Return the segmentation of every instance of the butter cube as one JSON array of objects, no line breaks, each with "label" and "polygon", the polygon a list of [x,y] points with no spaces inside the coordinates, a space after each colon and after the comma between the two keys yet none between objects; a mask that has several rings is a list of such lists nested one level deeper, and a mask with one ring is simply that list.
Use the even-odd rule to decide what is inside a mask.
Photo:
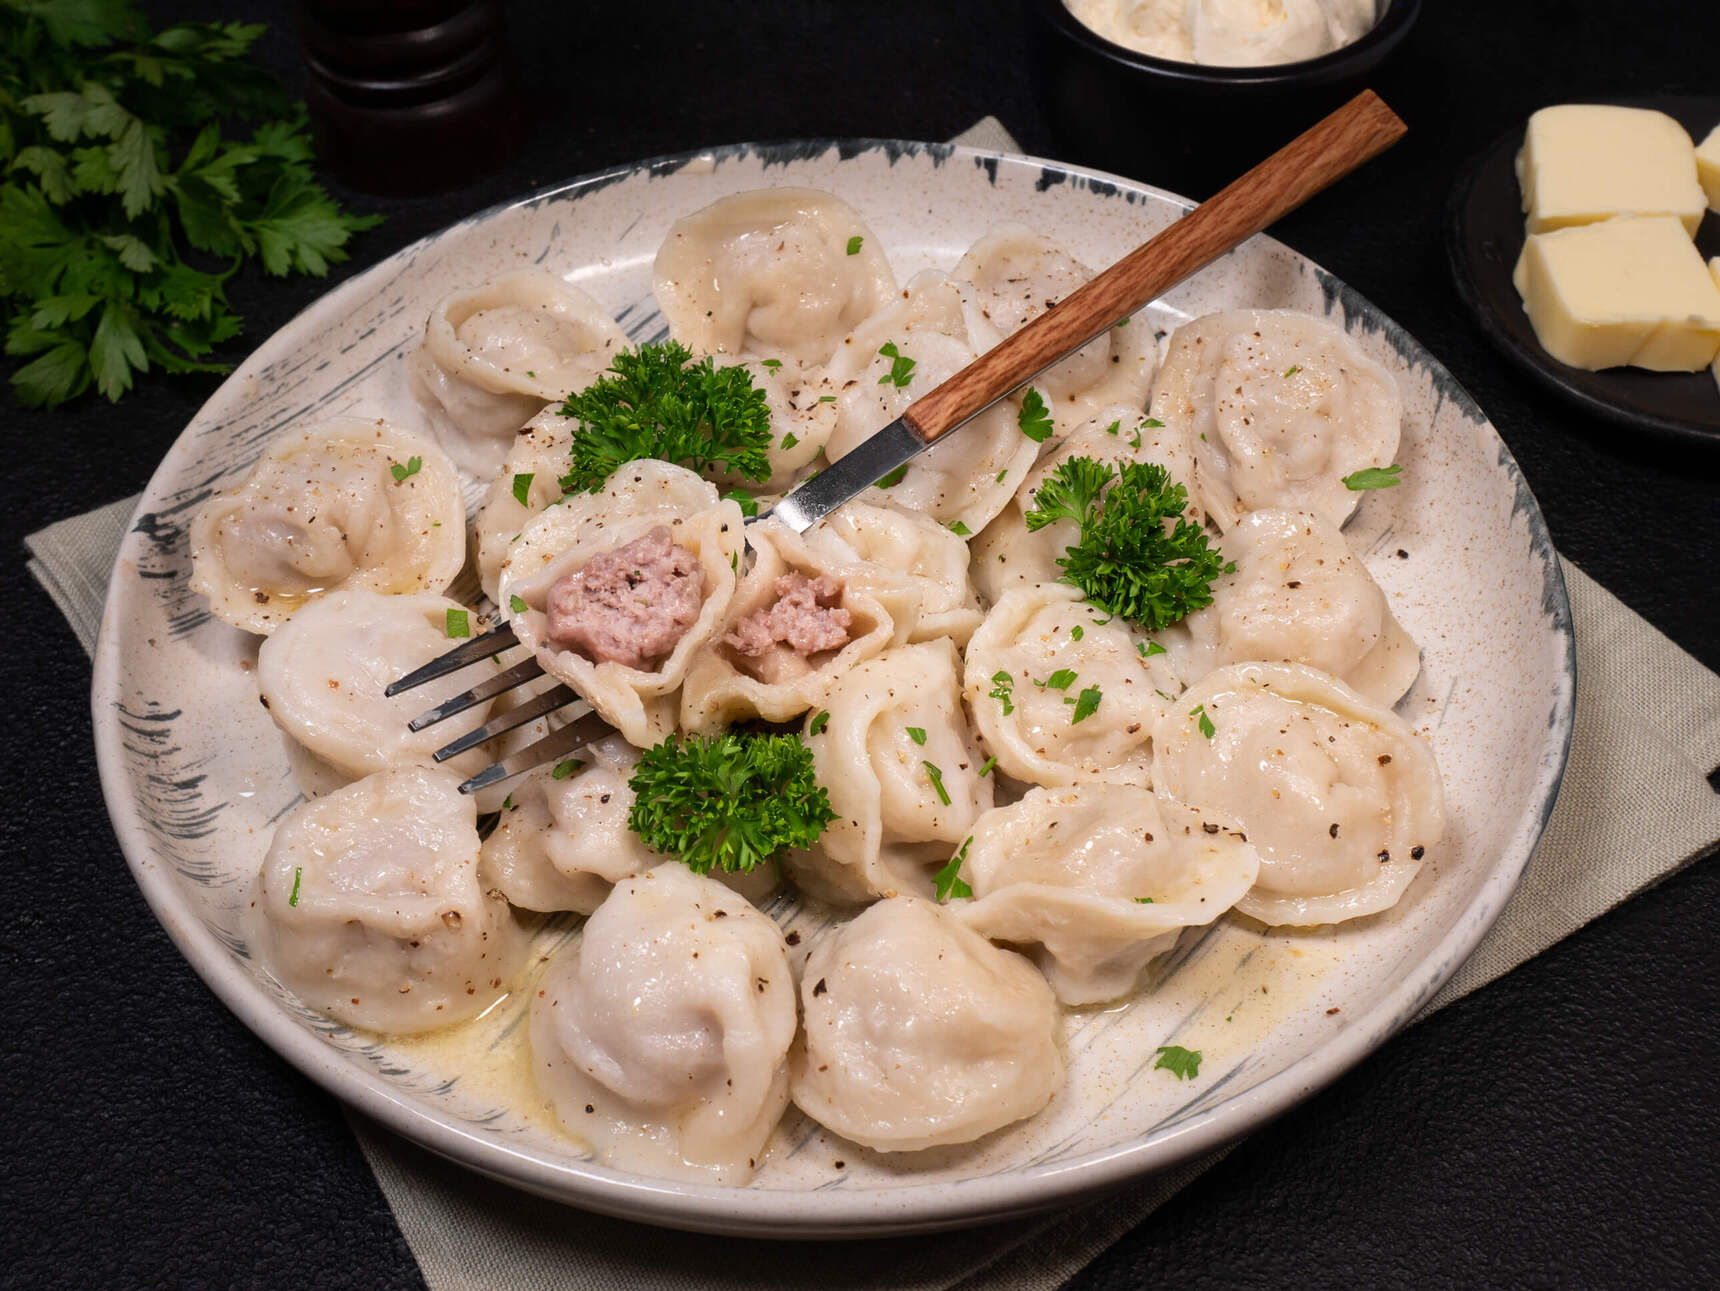
[{"label": "butter cube", "polygon": [[1716,126],[1696,150],[1696,157],[1699,181],[1705,191],[1708,207],[1720,214],[1720,126]]},{"label": "butter cube", "polygon": [[1529,234],[1597,222],[1621,215],[1673,215],[1682,221],[1690,238],[1694,236],[1708,201],[1698,180],[1694,146],[1685,129],[1669,115],[1651,110],[1600,105],[1571,104],[1544,108],[1532,114],[1516,164]]},{"label": "butter cube", "polygon": [[1593,371],[1626,364],[1661,371],[1697,371],[1713,362],[1720,353],[1720,288],[1678,219],[1665,215],[1611,220],[1529,236],[1513,277],[1540,343],[1556,360]]}]

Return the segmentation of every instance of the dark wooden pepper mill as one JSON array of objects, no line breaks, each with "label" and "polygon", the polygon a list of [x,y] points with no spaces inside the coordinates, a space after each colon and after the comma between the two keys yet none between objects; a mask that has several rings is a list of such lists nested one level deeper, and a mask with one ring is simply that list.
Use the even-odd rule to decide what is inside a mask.
[{"label": "dark wooden pepper mill", "polygon": [[300,38],[307,69],[306,97],[322,165],[356,190],[382,195],[423,195],[458,188],[503,165],[524,139],[526,120],[524,98],[508,46],[501,0],[300,0]]}]

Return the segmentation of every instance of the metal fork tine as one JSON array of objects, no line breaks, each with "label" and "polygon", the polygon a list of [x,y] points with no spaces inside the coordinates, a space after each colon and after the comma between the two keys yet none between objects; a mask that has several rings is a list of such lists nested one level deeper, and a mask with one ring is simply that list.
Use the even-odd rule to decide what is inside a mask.
[{"label": "metal fork tine", "polygon": [[516,644],[517,639],[511,625],[505,625],[469,640],[392,683],[385,689],[384,694],[389,697],[436,679],[467,665],[498,654]]},{"label": "metal fork tine", "polygon": [[492,719],[487,723],[463,735],[433,753],[434,761],[440,763],[459,754],[476,745],[536,719],[549,712],[578,700],[579,696],[569,686],[559,685]]},{"label": "metal fork tine", "polygon": [[536,659],[532,657],[488,678],[468,690],[452,697],[413,718],[408,724],[412,732],[420,731],[501,693],[527,683],[542,675],[543,669]]},{"label": "metal fork tine", "polygon": [[460,792],[471,794],[589,744],[612,732],[613,728],[593,711],[500,762],[489,766],[460,785]]}]

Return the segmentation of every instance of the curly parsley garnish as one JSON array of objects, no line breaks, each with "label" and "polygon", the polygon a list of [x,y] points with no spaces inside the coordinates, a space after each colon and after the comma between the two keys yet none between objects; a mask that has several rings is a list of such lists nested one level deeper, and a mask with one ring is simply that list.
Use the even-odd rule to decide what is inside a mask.
[{"label": "curly parsley garnish", "polygon": [[695,362],[689,349],[672,340],[617,354],[607,374],[585,389],[567,397],[560,414],[581,423],[571,444],[571,471],[558,482],[564,492],[600,492],[611,473],[627,462],[647,458],[681,464],[701,474],[717,468],[757,482],[770,478],[767,450],[772,441],[769,409],[764,396],[744,366],[717,367],[710,356]]},{"label": "curly parsley garnish", "polygon": [[1024,436],[1036,443],[1042,443],[1053,434],[1054,424],[1043,398],[1035,388],[1030,387],[1024,397],[1018,416],[1018,426]]},{"label": "curly parsley garnish", "polygon": [[1033,507],[1024,514],[1029,532],[1068,519],[1080,528],[1079,540],[1057,561],[1064,571],[1061,579],[1074,585],[1102,609],[1150,631],[1158,631],[1212,602],[1211,582],[1233,569],[1210,544],[1203,528],[1186,517],[1187,491],[1156,463],[1125,463],[1120,468],[1084,456],[1065,460],[1035,493]]},{"label": "curly parsley garnish", "polygon": [[788,848],[811,846],[835,816],[826,790],[816,781],[811,751],[793,735],[751,734],[731,731],[717,736],[666,740],[643,754],[629,783],[636,796],[628,826],[651,848],[679,858],[694,872],[749,871]]}]

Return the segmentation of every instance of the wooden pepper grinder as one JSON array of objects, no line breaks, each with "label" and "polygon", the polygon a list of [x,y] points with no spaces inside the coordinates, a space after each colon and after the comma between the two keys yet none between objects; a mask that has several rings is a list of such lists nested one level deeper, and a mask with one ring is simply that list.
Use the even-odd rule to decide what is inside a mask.
[{"label": "wooden pepper grinder", "polygon": [[306,98],[322,165],[358,191],[383,195],[423,195],[458,188],[500,167],[517,149],[525,134],[524,100],[508,45],[501,0],[300,0],[300,38],[307,69]]}]

